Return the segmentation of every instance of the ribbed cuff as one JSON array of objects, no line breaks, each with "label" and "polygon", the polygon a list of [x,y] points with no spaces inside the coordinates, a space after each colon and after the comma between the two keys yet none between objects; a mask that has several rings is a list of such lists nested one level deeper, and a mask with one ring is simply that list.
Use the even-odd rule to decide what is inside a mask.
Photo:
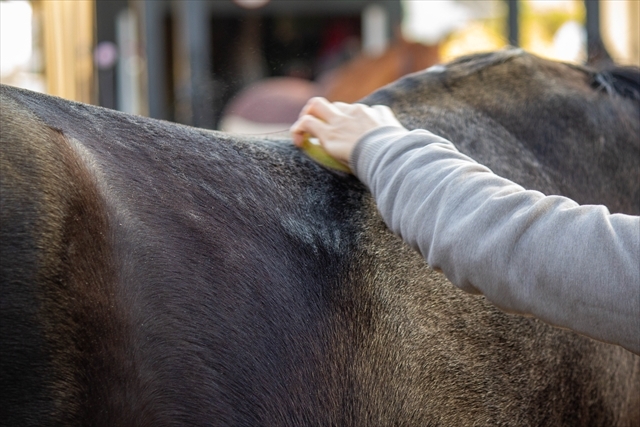
[{"label": "ribbed cuff", "polygon": [[360,138],[353,150],[350,159],[349,166],[352,171],[365,185],[369,185],[366,181],[366,176],[367,166],[372,160],[375,154],[380,148],[391,140],[401,137],[409,133],[409,131],[403,127],[393,126],[383,126],[370,131]]}]

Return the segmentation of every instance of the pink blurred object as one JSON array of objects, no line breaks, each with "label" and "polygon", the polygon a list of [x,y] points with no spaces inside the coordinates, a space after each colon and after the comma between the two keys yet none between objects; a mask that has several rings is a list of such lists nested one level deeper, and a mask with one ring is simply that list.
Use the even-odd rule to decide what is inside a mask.
[{"label": "pink blurred object", "polygon": [[289,126],[295,122],[301,109],[310,98],[319,94],[319,89],[313,82],[299,78],[289,77],[275,77],[265,79],[255,83],[242,90],[227,104],[220,123],[220,130],[236,133],[268,133],[280,131],[288,131]]}]

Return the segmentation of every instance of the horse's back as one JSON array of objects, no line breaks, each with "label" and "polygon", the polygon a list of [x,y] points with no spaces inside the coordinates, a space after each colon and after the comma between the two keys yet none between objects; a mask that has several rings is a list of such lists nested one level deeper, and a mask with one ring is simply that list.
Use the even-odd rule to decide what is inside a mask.
[{"label": "horse's back", "polygon": [[457,290],[386,229],[367,191],[355,180],[323,171],[285,142],[253,141],[122,114],[2,87],[2,353],[3,409],[16,424],[138,425],[164,424],[223,425],[463,425],[467,424],[572,425],[637,425],[640,415],[633,399],[639,392],[639,359],[626,351],[522,317],[505,315],[481,298]]},{"label": "horse's back", "polygon": [[1,184],[2,210],[1,224],[2,306],[2,401],[3,421],[8,425],[41,424],[53,419],[62,424],[85,422],[94,424],[98,416],[110,420],[109,414],[131,403],[110,400],[112,389],[125,388],[123,383],[109,380],[114,362],[124,350],[123,324],[116,311],[115,272],[110,253],[106,208],[92,171],[77,154],[61,131],[51,128],[9,96],[2,88]]}]

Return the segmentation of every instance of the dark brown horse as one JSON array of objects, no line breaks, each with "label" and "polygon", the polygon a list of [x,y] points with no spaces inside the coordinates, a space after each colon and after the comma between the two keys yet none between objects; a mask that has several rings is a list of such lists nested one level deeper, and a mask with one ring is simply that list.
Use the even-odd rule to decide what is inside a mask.
[{"label": "dark brown horse", "polygon": [[[478,297],[460,292],[385,228],[367,191],[355,178],[323,170],[286,141],[242,138],[129,115],[2,86],[0,126],[1,205],[0,252],[0,422],[4,425],[323,425],[450,425],[640,425],[640,358],[623,349],[551,327],[536,320],[505,314]],[[566,195],[582,203],[605,203],[612,211],[638,214],[640,134],[637,70],[616,70],[606,73],[546,61],[518,51],[509,50],[460,60],[449,66],[412,75],[373,94],[365,102],[390,104],[408,127],[425,126],[453,140],[460,148],[500,173],[529,188]]]}]

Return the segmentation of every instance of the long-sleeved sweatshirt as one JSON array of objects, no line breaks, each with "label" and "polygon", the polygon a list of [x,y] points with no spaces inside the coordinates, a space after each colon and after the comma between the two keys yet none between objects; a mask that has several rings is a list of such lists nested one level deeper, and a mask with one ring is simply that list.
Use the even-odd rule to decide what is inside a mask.
[{"label": "long-sleeved sweatshirt", "polygon": [[452,143],[425,130],[408,131],[404,128],[387,126],[369,132],[357,144],[350,158],[351,169],[370,190],[388,227],[421,253],[433,268],[441,269],[455,286],[472,293],[480,293],[504,311],[534,316],[552,325],[570,329],[595,339],[619,345],[640,355],[640,217],[621,214],[611,214],[605,206],[581,205],[565,197],[549,196],[524,188],[499,176],[458,151]]}]

